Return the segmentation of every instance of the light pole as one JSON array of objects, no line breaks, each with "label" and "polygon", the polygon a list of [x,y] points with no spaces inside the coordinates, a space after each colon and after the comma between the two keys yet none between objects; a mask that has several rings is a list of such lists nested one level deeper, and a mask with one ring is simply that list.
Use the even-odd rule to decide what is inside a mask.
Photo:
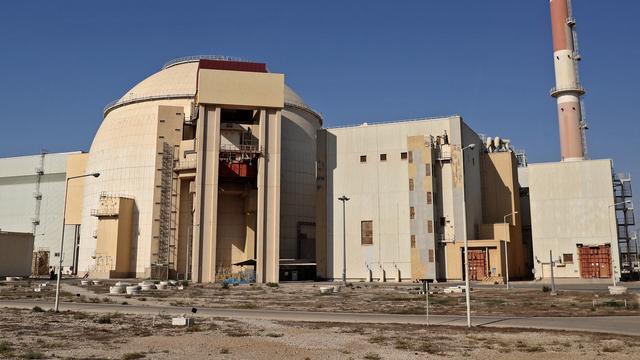
[{"label": "light pole", "polygon": [[[466,191],[464,191],[463,198],[463,213],[464,247],[464,260],[465,282],[466,312],[467,310],[467,325],[470,329],[471,325],[471,320],[470,297],[470,288],[468,256],[468,241],[466,219]],[[476,145],[472,143],[466,146],[461,149],[462,158],[464,158],[463,154],[465,150],[469,149],[473,150]],[[464,161],[462,161],[463,173],[464,175]]]},{"label": "light pole", "polygon": [[64,234],[66,218],[66,209],[67,199],[68,185],[70,180],[75,179],[92,176],[96,178],[100,176],[100,173],[95,173],[87,174],[76,176],[70,177],[66,179],[65,188],[64,198],[63,217],[62,227],[61,246],[59,256],[59,262],[57,278],[56,283],[56,291],[54,307],[54,311],[57,312],[59,311],[59,295],[60,291],[61,271],[63,263],[64,239]]},{"label": "light pole", "polygon": [[[508,247],[507,240],[505,240],[505,262],[506,268],[505,266],[506,272],[506,289],[509,290],[509,272],[508,251]],[[513,216],[519,212],[515,211],[511,213],[504,216],[503,219],[505,234],[505,238],[509,237],[508,238],[509,243],[510,241],[510,231],[508,231],[508,229],[506,219],[511,216]]]},{"label": "light pole", "polygon": [[[632,202],[629,200],[624,200],[626,201],[615,203],[613,204],[608,206],[609,226],[610,236],[610,240],[612,241],[611,248],[612,252],[611,257],[611,273],[613,285],[614,287],[617,286],[615,275],[615,271],[613,253],[613,240],[611,240],[613,236],[610,218],[611,218],[611,212],[609,209],[616,206],[624,204],[629,204]],[[617,240],[616,238],[616,242],[617,244]],[[615,209],[614,212],[615,214]],[[616,223],[617,225],[617,220]]]},{"label": "light pole", "polygon": [[345,212],[345,208],[346,202],[350,200],[349,198],[344,195],[337,199],[341,201],[342,201],[343,213],[343,262],[342,277],[343,285],[347,285],[346,276],[346,227]]}]

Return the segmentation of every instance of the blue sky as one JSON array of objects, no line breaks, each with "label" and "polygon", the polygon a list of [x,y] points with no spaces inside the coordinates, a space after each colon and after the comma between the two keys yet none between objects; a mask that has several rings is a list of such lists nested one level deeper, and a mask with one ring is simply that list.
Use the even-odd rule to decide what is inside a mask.
[{"label": "blue sky", "polygon": [[[559,157],[556,105],[548,93],[554,82],[548,1],[479,0],[406,1],[111,1],[7,1],[0,4],[0,103],[1,107],[0,156],[38,153],[42,147],[51,151],[87,150],[101,119],[103,106],[158,69],[170,58],[199,54],[222,54],[266,62],[272,71],[285,73],[288,82],[309,104],[324,114],[327,126],[459,113],[478,132],[510,138],[516,147],[526,149],[530,162],[557,161]],[[640,101],[640,71],[637,65],[640,54],[640,30],[635,24],[640,14],[639,0],[596,1],[574,0],[582,56],[581,79],[588,92],[585,101],[589,125],[589,153],[592,158],[614,158],[617,170],[640,176],[638,160],[640,125],[635,107]]]}]

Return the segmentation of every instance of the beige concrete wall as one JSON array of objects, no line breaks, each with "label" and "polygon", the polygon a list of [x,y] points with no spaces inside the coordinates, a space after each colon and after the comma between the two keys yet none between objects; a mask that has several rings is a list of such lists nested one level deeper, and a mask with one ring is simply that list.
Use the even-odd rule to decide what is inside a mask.
[{"label": "beige concrete wall", "polygon": [[284,75],[282,74],[204,69],[199,70],[197,99],[200,104],[209,104],[260,107],[280,108],[284,107]]},{"label": "beige concrete wall", "polygon": [[0,231],[0,277],[11,276],[31,276],[31,266],[34,247],[34,235],[30,233],[7,232]]},{"label": "beige concrete wall", "polygon": [[133,223],[134,199],[112,197],[101,200],[104,209],[115,209],[110,216],[99,216],[96,237],[96,263],[94,267],[90,272],[90,276],[94,278],[100,278],[129,277],[134,275],[131,264]]},{"label": "beige concrete wall", "polygon": [[[66,196],[67,206],[65,217],[65,223],[70,224],[77,225],[81,224],[82,218],[82,211],[84,191],[84,182],[87,181],[86,178],[79,178],[69,181],[68,188]],[[86,174],[86,165],[88,157],[88,153],[70,154],[67,159],[67,165],[66,178],[83,175]]]},{"label": "beige concrete wall", "polygon": [[555,277],[580,278],[580,271],[577,244],[592,245],[611,244],[612,253],[617,277],[619,277],[619,253],[616,235],[615,213],[613,208],[614,200],[612,177],[612,160],[595,160],[533,164],[528,167],[531,210],[531,220],[534,256],[540,261],[535,263],[536,277],[549,277],[549,250],[553,253],[554,260],[558,260],[564,254],[573,254],[574,263],[553,269]]}]

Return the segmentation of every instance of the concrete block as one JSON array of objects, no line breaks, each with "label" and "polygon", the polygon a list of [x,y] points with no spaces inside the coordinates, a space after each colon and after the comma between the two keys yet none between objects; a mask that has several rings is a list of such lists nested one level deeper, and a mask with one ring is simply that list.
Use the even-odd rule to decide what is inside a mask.
[{"label": "concrete block", "polygon": [[627,288],[623,286],[610,286],[608,287],[610,295],[621,295],[626,293],[627,292]]},{"label": "concrete block", "polygon": [[193,325],[193,320],[194,319],[182,316],[180,317],[176,317],[172,318],[172,325],[175,326],[184,326],[188,327]]}]

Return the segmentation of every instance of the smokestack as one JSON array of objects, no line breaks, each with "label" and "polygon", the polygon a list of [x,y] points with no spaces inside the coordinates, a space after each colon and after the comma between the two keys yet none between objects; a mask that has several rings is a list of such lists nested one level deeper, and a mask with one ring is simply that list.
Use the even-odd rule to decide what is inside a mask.
[{"label": "smokestack", "polygon": [[581,102],[581,97],[585,94],[585,90],[580,86],[578,71],[578,64],[580,57],[577,51],[577,37],[575,31],[575,20],[572,16],[570,0],[550,0],[554,54],[554,60],[556,85],[551,91],[551,96],[557,98],[561,152],[562,161],[572,161],[585,159],[586,147],[586,138],[583,133],[586,128],[582,113]]}]

